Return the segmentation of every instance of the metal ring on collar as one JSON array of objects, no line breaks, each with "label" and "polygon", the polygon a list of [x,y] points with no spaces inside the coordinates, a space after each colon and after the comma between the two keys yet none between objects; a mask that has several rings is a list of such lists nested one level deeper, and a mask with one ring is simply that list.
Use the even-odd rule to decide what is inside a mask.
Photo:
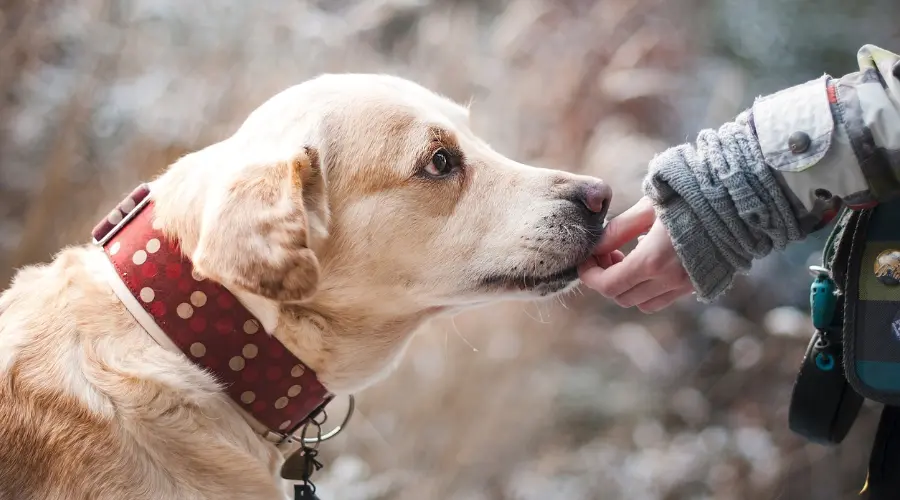
[{"label": "metal ring on collar", "polygon": [[300,436],[302,443],[306,445],[313,445],[332,439],[342,432],[346,427],[354,413],[355,407],[355,401],[354,396],[351,395],[347,397],[349,402],[347,411],[341,423],[331,430],[321,436],[311,437],[307,437],[304,435]]}]

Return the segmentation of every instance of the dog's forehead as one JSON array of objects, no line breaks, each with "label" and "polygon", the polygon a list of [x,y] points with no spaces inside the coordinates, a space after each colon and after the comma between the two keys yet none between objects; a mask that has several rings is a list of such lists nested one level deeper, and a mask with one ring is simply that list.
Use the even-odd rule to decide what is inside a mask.
[{"label": "dog's forehead", "polygon": [[270,127],[276,123],[293,121],[305,117],[319,117],[326,116],[339,119],[356,120],[361,117],[376,121],[388,114],[394,117],[406,115],[410,122],[454,128],[468,127],[469,109],[414,82],[396,76],[377,74],[325,74],[285,90],[273,97],[254,111],[248,119],[248,123],[265,124]]},{"label": "dog's forehead", "polygon": [[409,80],[391,76],[380,75],[380,81],[383,86],[380,93],[375,85],[363,84],[366,88],[376,92],[384,99],[397,105],[410,107],[425,120],[437,121],[444,119],[458,126],[467,126],[469,115],[469,110],[446,97]]},{"label": "dog's forehead", "polygon": [[447,131],[450,137],[469,137],[468,109],[414,82],[395,76],[372,74],[326,74],[287,89],[269,99],[250,114],[229,143],[241,145],[241,150],[267,157],[281,157],[291,154],[300,145],[325,147],[332,158],[349,160],[355,155],[366,155],[369,163],[407,165],[433,141],[435,129]]}]

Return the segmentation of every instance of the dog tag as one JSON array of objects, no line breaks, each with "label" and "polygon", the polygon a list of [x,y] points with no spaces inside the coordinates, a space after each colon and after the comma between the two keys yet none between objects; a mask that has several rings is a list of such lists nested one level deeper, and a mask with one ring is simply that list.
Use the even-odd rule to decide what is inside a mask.
[{"label": "dog tag", "polygon": [[304,446],[302,449],[294,453],[287,458],[281,469],[281,476],[286,479],[301,482],[294,487],[295,500],[318,500],[311,478],[314,472],[322,468],[322,464],[316,459],[318,451],[316,449]]},{"label": "dog tag", "polygon": [[294,496],[295,500],[319,500],[315,493],[309,484],[304,484],[300,485],[295,485],[294,490]]},{"label": "dog tag", "polygon": [[281,469],[281,478],[295,481],[308,480],[314,471],[314,464],[308,458],[302,449],[287,457]]}]

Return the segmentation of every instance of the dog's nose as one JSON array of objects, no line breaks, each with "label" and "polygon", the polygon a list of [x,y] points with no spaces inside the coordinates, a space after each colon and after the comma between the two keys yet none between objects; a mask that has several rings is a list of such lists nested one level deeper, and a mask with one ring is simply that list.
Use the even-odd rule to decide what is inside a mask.
[{"label": "dog's nose", "polygon": [[610,187],[602,181],[597,180],[587,182],[580,188],[579,193],[580,200],[591,213],[597,214],[601,219],[606,216],[612,197],[612,191]]}]

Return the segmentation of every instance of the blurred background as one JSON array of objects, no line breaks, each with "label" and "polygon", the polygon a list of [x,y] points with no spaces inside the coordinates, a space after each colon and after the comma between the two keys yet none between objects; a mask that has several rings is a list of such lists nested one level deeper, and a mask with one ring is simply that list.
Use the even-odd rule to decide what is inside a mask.
[{"label": "blurred background", "polygon": [[[647,161],[663,148],[694,138],[700,128],[717,126],[751,104],[754,97],[828,73],[837,76],[856,70],[856,51],[865,42],[900,51],[900,5],[894,0],[433,0],[193,0],[0,0],[0,282],[5,284],[18,266],[49,259],[62,245],[87,242],[91,225],[137,183],[159,173],[172,159],[230,135],[251,110],[278,91],[323,72],[383,72],[403,75],[462,102],[472,99],[474,129],[500,151],[520,161],[601,176],[614,185],[616,213],[635,201]],[[327,466],[316,478],[322,500],[765,499],[851,499],[862,485],[879,408],[867,403],[846,442],[834,449],[808,444],[787,430],[787,408],[795,373],[809,337],[807,265],[817,260],[824,233],[758,263],[726,298],[708,307],[688,300],[652,317],[620,309],[589,292],[542,303],[514,303],[431,323],[417,338],[400,369],[386,381],[359,396],[361,409],[348,431],[321,451]]]}]

